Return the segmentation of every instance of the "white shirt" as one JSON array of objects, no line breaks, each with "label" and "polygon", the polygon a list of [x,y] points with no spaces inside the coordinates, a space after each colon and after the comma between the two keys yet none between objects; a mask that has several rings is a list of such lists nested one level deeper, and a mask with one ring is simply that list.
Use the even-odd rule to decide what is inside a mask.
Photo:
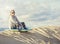
[{"label": "white shirt", "polygon": [[9,27],[11,30],[11,26],[14,24],[18,24],[19,22],[16,16],[15,15],[13,16],[10,15],[9,20]]}]

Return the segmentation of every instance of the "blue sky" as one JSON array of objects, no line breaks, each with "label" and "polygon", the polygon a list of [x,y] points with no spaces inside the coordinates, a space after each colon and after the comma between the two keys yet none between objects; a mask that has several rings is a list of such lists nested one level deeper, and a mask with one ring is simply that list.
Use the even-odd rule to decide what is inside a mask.
[{"label": "blue sky", "polygon": [[13,9],[16,11],[16,16],[18,17],[19,21],[21,21],[25,22],[28,27],[36,27],[48,25],[55,25],[59,26],[60,24],[60,0],[0,0],[0,23],[2,26],[0,27],[2,27],[6,26],[6,28],[8,24],[9,12],[12,8]]}]

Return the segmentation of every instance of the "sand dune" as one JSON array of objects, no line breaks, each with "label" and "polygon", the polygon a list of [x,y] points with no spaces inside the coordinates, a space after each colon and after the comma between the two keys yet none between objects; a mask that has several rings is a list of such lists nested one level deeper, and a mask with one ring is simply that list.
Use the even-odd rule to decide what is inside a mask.
[{"label": "sand dune", "polygon": [[31,31],[27,32],[16,32],[18,31],[15,32],[11,30],[7,30],[2,32],[0,32],[0,44],[60,44],[60,27],[56,26],[47,26],[43,27],[33,28]]}]

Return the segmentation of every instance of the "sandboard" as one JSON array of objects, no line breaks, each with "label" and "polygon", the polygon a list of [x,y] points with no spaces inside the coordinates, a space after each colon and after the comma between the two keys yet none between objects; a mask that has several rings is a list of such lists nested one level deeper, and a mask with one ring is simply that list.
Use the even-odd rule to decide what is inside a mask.
[{"label": "sandboard", "polygon": [[30,29],[23,29],[20,31],[28,31],[32,29]]},{"label": "sandboard", "polygon": [[10,30],[16,31],[27,32],[31,30],[33,29],[22,29],[20,30],[16,29],[12,29]]}]

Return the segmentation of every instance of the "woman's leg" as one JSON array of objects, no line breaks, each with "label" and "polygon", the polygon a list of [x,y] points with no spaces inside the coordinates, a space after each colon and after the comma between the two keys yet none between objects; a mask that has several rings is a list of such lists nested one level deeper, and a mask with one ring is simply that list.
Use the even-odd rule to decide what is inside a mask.
[{"label": "woman's leg", "polygon": [[22,26],[20,24],[16,24],[16,28],[18,29],[19,32],[22,28]]},{"label": "woman's leg", "polygon": [[26,23],[22,22],[21,23],[24,29],[27,29],[25,24]]}]

